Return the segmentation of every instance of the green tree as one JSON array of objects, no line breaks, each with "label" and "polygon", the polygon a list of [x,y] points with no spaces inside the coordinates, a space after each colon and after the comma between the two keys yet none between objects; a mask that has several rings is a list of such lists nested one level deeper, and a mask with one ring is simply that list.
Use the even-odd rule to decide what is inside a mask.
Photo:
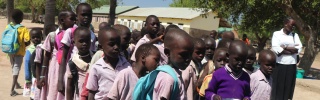
[{"label": "green tree", "polygon": [[197,1],[198,0],[173,0],[173,3],[172,3],[168,6],[173,7],[193,7],[197,5],[195,5]]},{"label": "green tree", "polygon": [[[210,10],[218,12],[218,16],[224,18],[230,18],[231,21],[240,25],[239,29],[244,31],[251,32],[256,34],[257,39],[265,38],[269,38],[274,31],[279,30],[283,27],[283,20],[286,16],[290,16],[296,21],[296,25],[297,29],[301,34],[305,40],[304,44],[306,48],[303,56],[300,62],[299,67],[303,68],[306,72],[305,75],[309,74],[309,70],[318,52],[317,45],[317,35],[320,31],[318,27],[320,26],[320,12],[317,10],[320,9],[320,0],[243,0],[199,0],[191,7],[198,8],[205,8],[201,11],[207,12],[206,11]],[[266,43],[262,41],[261,43]]]}]

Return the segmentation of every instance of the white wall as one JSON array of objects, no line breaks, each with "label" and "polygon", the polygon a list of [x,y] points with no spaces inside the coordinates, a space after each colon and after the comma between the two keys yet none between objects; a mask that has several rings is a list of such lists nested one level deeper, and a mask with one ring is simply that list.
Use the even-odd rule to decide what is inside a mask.
[{"label": "white wall", "polygon": [[217,15],[211,12],[207,14],[207,18],[200,16],[197,17],[192,19],[190,26],[192,28],[206,30],[208,31],[213,30],[218,30],[219,24],[219,20],[220,20],[219,18],[215,18]]}]

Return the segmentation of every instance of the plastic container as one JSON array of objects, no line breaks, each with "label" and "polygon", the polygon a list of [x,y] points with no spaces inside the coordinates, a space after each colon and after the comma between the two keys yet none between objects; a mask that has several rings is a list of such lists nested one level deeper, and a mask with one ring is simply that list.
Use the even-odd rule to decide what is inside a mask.
[{"label": "plastic container", "polygon": [[297,69],[296,78],[302,79],[304,75],[305,71],[302,69]]}]

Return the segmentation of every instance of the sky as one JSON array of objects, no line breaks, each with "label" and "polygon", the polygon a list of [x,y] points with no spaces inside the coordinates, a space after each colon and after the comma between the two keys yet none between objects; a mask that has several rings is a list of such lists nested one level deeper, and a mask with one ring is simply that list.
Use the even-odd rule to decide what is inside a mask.
[{"label": "sky", "polygon": [[120,0],[122,1],[119,5],[129,6],[133,6],[146,7],[169,7],[169,3],[170,4],[174,1],[172,0]]}]

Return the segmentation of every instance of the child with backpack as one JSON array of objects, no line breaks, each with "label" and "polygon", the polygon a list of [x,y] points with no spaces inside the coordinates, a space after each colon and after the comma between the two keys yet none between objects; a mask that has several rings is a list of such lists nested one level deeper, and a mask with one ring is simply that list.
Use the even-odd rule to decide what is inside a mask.
[{"label": "child with backpack", "polygon": [[10,62],[12,67],[13,81],[11,89],[11,96],[15,96],[19,94],[14,90],[14,87],[18,88],[22,88],[21,87],[17,81],[22,62],[23,62],[23,58],[25,54],[26,46],[27,46],[31,43],[30,42],[29,30],[25,27],[20,24],[21,23],[23,19],[23,15],[24,15],[22,11],[18,9],[13,9],[11,17],[13,22],[6,26],[6,28],[2,35],[2,39],[1,43],[2,43],[1,47],[3,52],[7,53],[10,59]]},{"label": "child with backpack", "polygon": [[[55,35],[54,36],[48,35],[43,44],[41,48],[45,51],[44,56],[44,57],[40,79],[42,86],[47,88],[47,99],[51,100],[62,99],[64,98],[64,94],[58,93],[57,87],[58,81],[58,74],[56,73],[59,73],[59,65],[57,57],[57,53],[62,50],[61,45],[61,39],[59,39],[59,36],[62,36],[64,33],[64,31],[73,26],[76,19],[76,15],[71,11],[61,11],[58,15],[58,19],[60,27],[60,28],[55,31]],[[54,37],[53,40],[54,40],[54,44],[52,44],[52,37]],[[50,64],[49,62],[50,60]]]},{"label": "child with backpack", "polygon": [[185,70],[188,66],[191,61],[194,47],[194,44],[190,35],[184,31],[180,29],[170,29],[164,40],[165,52],[168,56],[169,61],[168,65],[166,65],[158,66],[155,70],[151,72],[147,75],[139,79],[139,80],[134,90],[133,99],[134,100],[169,100],[184,100],[187,98],[185,92],[184,83],[182,79],[182,70]]},{"label": "child with backpack", "polygon": [[26,84],[26,88],[24,88],[24,91],[30,90],[30,98],[32,99],[36,99],[36,100],[40,99],[40,89],[37,88],[37,80],[39,80],[39,73],[37,73],[36,63],[34,61],[36,54],[36,48],[39,44],[40,45],[42,38],[42,31],[39,29],[33,29],[30,31],[31,43],[32,41],[33,45],[31,45],[27,48],[24,60],[25,68],[25,74]]}]

